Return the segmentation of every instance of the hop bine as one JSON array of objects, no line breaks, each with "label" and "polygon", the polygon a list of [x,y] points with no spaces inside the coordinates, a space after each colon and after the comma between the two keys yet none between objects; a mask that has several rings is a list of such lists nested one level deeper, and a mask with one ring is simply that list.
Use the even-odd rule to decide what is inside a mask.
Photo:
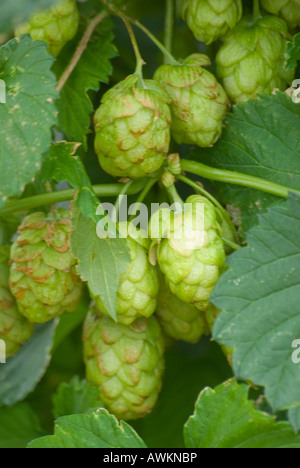
[{"label": "hop bine", "polygon": [[214,205],[204,197],[196,195],[189,197],[186,201],[184,213],[175,214],[169,225],[165,228],[164,214],[159,212],[151,217],[149,229],[151,238],[158,243],[157,250],[157,259],[161,270],[165,277],[170,290],[182,301],[195,306],[199,311],[206,311],[208,307],[211,293],[218,279],[225,268],[226,258],[221,229],[217,221],[217,215]]},{"label": "hop bine", "polygon": [[76,1],[74,0],[63,0],[58,3],[48,10],[37,12],[25,23],[17,27],[14,35],[19,36],[23,34],[30,34],[32,39],[46,42],[48,45],[48,50],[52,55],[57,56],[68,41],[70,41],[77,33],[79,22],[79,14]]},{"label": "hop bine", "polygon": [[183,17],[197,40],[209,44],[221,38],[239,22],[242,16],[242,0],[185,0],[183,6]]},{"label": "hop bine", "polygon": [[169,106],[170,98],[161,86],[153,80],[146,80],[142,82],[138,74],[131,75],[108,91],[104,96],[101,104],[95,115],[95,150],[99,158],[100,164],[104,170],[112,176],[119,177],[139,178],[157,171],[162,165],[167,156],[170,142],[170,126],[171,116]]},{"label": "hop bine", "polygon": [[154,76],[155,80],[163,85],[171,100],[170,106],[172,115],[172,123],[171,125],[172,135],[177,143],[195,144],[201,147],[211,147],[220,137],[222,132],[223,120],[226,114],[229,101],[224,90],[213,75],[202,67],[210,64],[210,59],[206,55],[200,54],[194,54],[187,58],[182,64],[176,65],[163,65],[156,72]]},{"label": "hop bine", "polygon": [[276,89],[286,90],[287,84],[292,82],[294,74],[293,70],[288,72],[285,67],[285,56],[287,44],[286,40],[287,34],[287,24],[281,19],[274,16],[264,16],[253,22],[252,17],[245,17],[234,30],[224,37],[224,43],[217,54],[216,58],[217,66],[217,74],[222,79],[224,87],[230,99],[235,103],[243,102],[262,94],[270,94]]},{"label": "hop bine", "polygon": [[293,29],[300,25],[300,0],[262,0],[261,4],[266,11],[272,14],[280,16],[285,20],[288,25],[290,29]]},{"label": "hop bine", "polygon": [[75,312],[82,294],[83,285],[76,272],[77,261],[73,256],[70,245],[70,238],[72,230],[71,213],[63,209],[59,209],[54,213],[50,213],[48,216],[40,212],[36,212],[27,216],[23,221],[19,229],[19,235],[11,248],[10,288],[17,301],[20,312],[32,323],[44,323],[61,314],[65,311]]},{"label": "hop bine", "polygon": [[108,317],[101,315],[94,306],[90,311],[85,322],[83,339],[84,343],[84,355],[87,379],[99,387],[100,399],[108,409],[120,419],[136,419],[145,416],[151,411],[157,400],[162,384],[162,377],[164,369],[164,342],[161,329],[154,315],[148,319],[142,318],[138,319],[129,326],[118,324]]},{"label": "hop bine", "polygon": [[31,324],[19,313],[16,302],[9,289],[9,248],[1,246],[0,249],[0,339],[5,341],[6,347],[6,357],[9,358],[18,352],[23,343],[29,339],[33,332],[33,325]]}]

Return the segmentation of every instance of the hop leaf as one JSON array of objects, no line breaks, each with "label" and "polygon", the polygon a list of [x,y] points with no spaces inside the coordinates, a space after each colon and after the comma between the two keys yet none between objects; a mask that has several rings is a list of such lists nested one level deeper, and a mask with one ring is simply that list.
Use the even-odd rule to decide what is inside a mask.
[{"label": "hop leaf", "polygon": [[10,288],[16,299],[20,311],[31,323],[43,323],[61,314],[65,311],[75,312],[82,294],[82,283],[76,273],[75,267],[77,262],[71,251],[70,244],[70,238],[72,227],[70,214],[67,210],[59,209],[55,214],[51,214],[47,217],[44,213],[37,212],[29,215],[25,218],[19,229],[19,236],[12,246],[11,255]]},{"label": "hop leaf", "polygon": [[[158,287],[159,289],[157,274],[155,267],[151,265],[148,259],[148,252],[138,241],[128,237],[127,242],[130,254],[131,260],[127,267],[125,272],[121,274],[117,294],[116,307],[117,321],[125,325],[129,325],[138,318],[143,317],[149,318],[156,310]],[[109,315],[100,297],[93,297],[100,312],[106,315]]]},{"label": "hop leaf", "polygon": [[185,0],[183,7],[183,16],[197,40],[210,44],[225,35],[229,30],[233,29],[240,20],[242,16],[242,0]]},{"label": "hop leaf", "polygon": [[196,144],[201,147],[210,147],[220,138],[222,131],[223,119],[226,115],[228,99],[222,87],[211,73],[202,67],[209,64],[210,60],[206,55],[194,54],[186,59],[182,65],[163,65],[156,72],[154,78],[164,86],[171,99],[172,125],[171,123],[172,135],[177,143]]},{"label": "hop leaf", "polygon": [[52,55],[57,56],[60,52],[66,43],[76,35],[79,22],[79,14],[75,0],[61,0],[58,4],[53,6],[51,9],[37,12],[25,23],[17,27],[15,31],[15,35],[18,36],[29,33],[33,40],[38,40],[46,42],[48,45],[48,50]]},{"label": "hop leaf", "polygon": [[95,128],[96,134],[95,149],[102,167],[107,173],[117,177],[139,178],[157,171],[162,165],[168,153],[170,140],[170,123],[171,117],[168,105],[170,99],[161,86],[152,80],[145,80],[145,88],[139,87],[139,75],[132,75],[108,91],[104,96],[101,104],[95,115]]},{"label": "hop leaf", "polygon": [[242,102],[255,97],[260,94],[270,94],[276,89],[285,90],[287,84],[292,82],[294,73],[285,69],[285,55],[287,47],[286,37],[287,33],[287,26],[285,22],[279,18],[272,16],[264,16],[256,21],[255,23],[251,22],[249,17],[245,17],[233,31],[223,38],[225,42],[219,51],[216,57],[217,67],[217,74],[223,81],[224,88],[233,102],[237,103]]},{"label": "hop leaf", "polygon": [[163,337],[159,324],[153,316],[148,319],[140,318],[128,327],[121,324],[117,324],[111,319],[100,314],[94,306],[90,311],[85,322],[83,339],[84,343],[84,356],[86,367],[87,379],[99,387],[100,399],[108,409],[120,419],[136,419],[147,415],[152,409],[155,404],[162,385],[162,376],[164,368],[164,361],[163,357],[164,345]]}]

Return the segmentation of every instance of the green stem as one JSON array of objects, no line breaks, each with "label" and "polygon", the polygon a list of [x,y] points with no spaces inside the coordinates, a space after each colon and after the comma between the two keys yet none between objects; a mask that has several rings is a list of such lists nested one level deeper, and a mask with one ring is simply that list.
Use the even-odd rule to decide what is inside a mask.
[{"label": "green stem", "polygon": [[210,180],[237,185],[258,190],[267,193],[283,198],[288,198],[289,191],[300,195],[300,191],[270,181],[246,174],[220,169],[210,167],[195,161],[187,160],[182,160],[181,163],[182,170]]},{"label": "green stem", "polygon": [[229,216],[227,212],[219,202],[208,192],[203,188],[200,186],[195,182],[191,180],[187,177],[181,175],[176,177],[179,180],[190,186],[197,192],[198,192],[204,196],[212,202],[225,216],[226,213],[226,218],[230,217]]},{"label": "green stem", "polygon": [[[0,212],[0,217],[6,216],[10,214],[22,212],[41,207],[71,200],[75,197],[76,190],[72,189],[68,189],[49,193],[42,194],[14,201],[9,201]],[[120,194],[124,188],[124,184],[117,183],[115,184],[106,184],[93,186],[93,189],[96,195],[101,198],[114,197]],[[145,179],[141,179],[141,180],[133,182],[127,192],[128,196],[139,193],[145,185]]]},{"label": "green stem", "polygon": [[156,184],[157,180],[157,179],[153,178],[155,179],[150,178],[142,191],[139,196],[135,203],[136,203],[136,206],[134,214],[131,215],[130,221],[132,221],[134,218],[139,208],[139,206],[144,200],[154,185]]},{"label": "green stem", "polygon": [[234,250],[240,250],[242,247],[239,245],[223,237],[222,239],[224,243],[225,244]]},{"label": "green stem", "polygon": [[144,60],[142,58],[138,45],[137,41],[132,28],[128,20],[124,15],[120,14],[119,15],[125,24],[126,27],[129,34],[134,51],[136,59],[136,68],[135,73],[138,74],[143,80],[142,71],[143,65],[145,64]]},{"label": "green stem", "polygon": [[[166,49],[171,53],[172,53],[173,38],[174,28],[174,17],[175,13],[174,4],[174,0],[166,0],[166,12],[165,23],[164,40],[164,44]],[[165,58],[164,63],[169,63],[169,59],[166,55]]]},{"label": "green stem", "polygon": [[261,16],[260,5],[260,4],[259,0],[254,0],[253,9],[253,19],[255,23]]},{"label": "green stem", "polygon": [[129,190],[133,182],[132,180],[131,180],[124,184],[122,189],[118,195],[117,199],[114,206],[115,206],[116,215],[116,219],[118,219],[119,215],[119,211],[121,199],[122,196],[128,194],[128,190]]},{"label": "green stem", "polygon": [[184,203],[183,201],[179,195],[176,189],[175,185],[170,186],[172,187],[166,187],[166,191],[167,191],[171,201],[178,204],[183,208],[184,208]]},{"label": "green stem", "polygon": [[144,32],[161,51],[168,59],[170,64],[178,65],[179,64],[172,55],[160,41],[142,24],[136,19],[128,16],[123,13],[123,12],[113,5],[109,4],[110,3],[106,0],[100,0],[103,5],[112,13],[118,16],[124,21],[124,18],[129,22],[137,27]]},{"label": "green stem", "polygon": [[137,20],[132,18],[127,18],[128,20],[137,27],[145,33],[149,38],[159,49],[168,60],[168,64],[169,63],[173,65],[179,65],[179,63],[173,56],[159,40],[142,24]]}]

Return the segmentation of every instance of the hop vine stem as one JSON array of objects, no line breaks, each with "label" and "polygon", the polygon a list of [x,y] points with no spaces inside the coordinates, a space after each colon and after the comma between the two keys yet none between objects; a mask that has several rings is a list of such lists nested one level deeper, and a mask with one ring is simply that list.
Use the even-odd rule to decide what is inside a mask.
[{"label": "hop vine stem", "polygon": [[[164,44],[168,52],[172,53],[173,38],[174,30],[174,17],[175,11],[174,4],[174,0],[166,0],[166,10],[165,25]],[[167,63],[169,62],[169,59],[166,55],[165,58],[164,62]]]},{"label": "hop vine stem", "polygon": [[270,181],[246,174],[220,169],[210,167],[198,162],[189,160],[181,160],[181,166],[182,170],[207,179],[220,182],[232,184],[254,189],[277,196],[283,198],[288,198],[289,191],[300,195],[300,191],[295,189],[278,184]]}]

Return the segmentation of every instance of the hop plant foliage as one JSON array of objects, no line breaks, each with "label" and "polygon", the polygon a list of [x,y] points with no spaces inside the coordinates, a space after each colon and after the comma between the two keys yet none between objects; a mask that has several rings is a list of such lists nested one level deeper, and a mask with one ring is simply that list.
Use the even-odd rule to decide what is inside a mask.
[{"label": "hop plant foliage", "polygon": [[9,289],[9,267],[8,263],[9,259],[9,248],[4,247],[0,247],[0,339],[4,341],[6,345],[6,357],[9,358],[18,352],[23,343],[29,339],[33,332],[33,326],[19,313],[16,302]]},{"label": "hop plant foliage", "polygon": [[129,326],[115,323],[112,319],[100,314],[95,307],[90,310],[85,322],[83,339],[84,343],[84,355],[87,379],[99,387],[100,399],[109,410],[120,419],[136,419],[145,416],[151,411],[157,400],[162,384],[162,377],[164,369],[164,342],[160,326],[154,316],[148,319],[139,318]]},{"label": "hop plant foliage", "polygon": [[181,65],[163,65],[156,72],[154,78],[164,86],[171,99],[172,122],[171,127],[172,131],[172,135],[177,143],[195,144],[201,147],[210,147],[221,137],[223,121],[227,111],[228,99],[224,90],[213,75],[202,67],[210,64],[210,59],[206,55],[200,54],[194,54],[186,59]]},{"label": "hop plant foliage", "polygon": [[16,299],[21,314],[33,323],[44,323],[55,317],[61,315],[64,311],[75,312],[82,294],[82,283],[76,272],[76,266],[77,262],[72,253],[70,245],[70,237],[72,230],[71,213],[63,209],[59,209],[47,216],[41,212],[36,212],[26,217],[19,228],[19,236],[12,246],[11,253],[10,286],[12,292]]},{"label": "hop plant foliage", "polygon": [[231,100],[235,103],[239,103],[255,97],[261,94],[271,94],[274,89],[284,90],[293,80],[294,72],[285,70],[285,56],[287,44],[286,40],[287,34],[287,24],[281,19],[274,16],[264,16],[253,22],[251,17],[245,17],[234,30],[229,33],[223,40],[225,42],[218,52],[216,57],[217,67],[217,74],[222,79],[224,87]]},{"label": "hop plant foliage", "polygon": [[243,9],[241,0],[185,0],[183,6],[183,16],[196,39],[205,43],[210,44],[225,35],[229,30],[233,29],[240,20],[242,16]]},{"label": "hop plant foliage", "polygon": [[197,343],[204,334],[207,334],[208,330],[204,312],[200,311],[194,306],[182,301],[171,292],[163,277],[160,277],[160,287],[158,297],[158,301],[156,313],[163,330],[167,335],[176,340],[181,340],[190,343]]},{"label": "hop plant foliage", "polygon": [[143,85],[139,83],[140,79],[139,75],[131,75],[108,91],[104,96],[101,104],[95,115],[95,129],[96,133],[95,148],[100,164],[105,171],[113,176],[120,177],[139,178],[157,171],[162,165],[168,153],[170,141],[170,125],[171,117],[168,105],[170,100],[167,94],[159,84],[152,80],[145,80]]},{"label": "hop plant foliage", "polygon": [[30,34],[33,40],[45,41],[48,45],[48,50],[52,55],[57,56],[67,42],[71,40],[77,33],[79,22],[79,15],[76,0],[63,0],[48,10],[37,12],[25,23],[17,27],[15,31],[16,36],[19,36],[23,34]]},{"label": "hop plant foliage", "polygon": [[[205,311],[208,307],[211,293],[225,267],[226,256],[220,227],[217,221],[217,213],[212,203],[202,196],[191,196],[186,200],[185,211],[181,214],[174,215],[174,221],[170,226],[169,232],[165,231],[162,225],[162,231],[165,236],[158,245],[157,254],[159,266],[165,277],[170,290],[182,301],[195,306],[199,311]],[[149,233],[153,238],[153,230]]]},{"label": "hop plant foliage", "polygon": [[287,22],[288,26],[292,29],[300,25],[300,0],[262,0],[261,4],[266,11],[275,15],[279,15]]},{"label": "hop plant foliage", "polygon": [[[157,295],[159,286],[156,268],[149,263],[148,256],[148,252],[142,242],[127,236],[127,244],[130,253],[131,261],[128,265],[125,272],[121,274],[118,291],[117,292],[116,307],[117,321],[122,324],[129,325],[138,318],[143,317],[149,318],[155,311],[157,303]],[[99,310],[102,314],[109,315],[100,297],[93,297]]]}]

